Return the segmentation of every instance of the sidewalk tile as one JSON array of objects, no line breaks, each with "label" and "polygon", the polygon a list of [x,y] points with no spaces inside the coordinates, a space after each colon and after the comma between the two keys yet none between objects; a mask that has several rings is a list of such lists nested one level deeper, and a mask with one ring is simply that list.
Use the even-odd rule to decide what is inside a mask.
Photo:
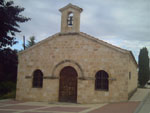
[{"label": "sidewalk tile", "polygon": [[13,113],[17,111],[10,111],[0,110],[0,113]]},{"label": "sidewalk tile", "polygon": [[103,106],[105,107],[99,108],[90,112],[87,113],[133,113],[139,104],[141,102],[121,102],[123,103],[119,102],[121,103],[114,103]]},{"label": "sidewalk tile", "polygon": [[80,112],[84,110],[88,109],[88,107],[47,107],[49,108],[39,109],[37,110],[42,111],[53,111],[66,112]]},{"label": "sidewalk tile", "polygon": [[8,109],[21,110],[26,110],[38,108],[43,107],[45,106],[39,106],[25,105],[10,105],[12,106],[8,106],[0,107],[0,109]]}]

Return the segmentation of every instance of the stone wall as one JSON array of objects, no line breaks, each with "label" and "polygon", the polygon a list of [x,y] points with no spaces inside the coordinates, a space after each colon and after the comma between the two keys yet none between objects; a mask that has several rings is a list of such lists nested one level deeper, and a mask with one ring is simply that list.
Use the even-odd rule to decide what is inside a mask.
[{"label": "stone wall", "polygon": [[[24,51],[19,54],[18,80],[17,83],[17,93],[16,100],[37,101],[42,101],[57,102],[59,95],[59,74],[61,69],[66,66],[72,66],[78,72],[77,101],[79,103],[94,103],[109,102],[113,102],[126,101],[128,98],[128,93],[135,88],[135,85],[131,85],[128,87],[127,83],[131,84],[128,80],[128,74],[129,72],[128,67],[129,55],[121,49],[113,47],[112,48],[103,42],[100,44],[97,40],[90,37],[86,35],[81,35],[77,33],[73,34],[67,33],[68,34],[63,34],[59,33],[47,39]],[[107,72],[109,76],[109,91],[101,91],[95,90],[95,75],[99,70],[103,70]],[[44,77],[43,88],[32,88],[32,74],[36,69],[40,69],[43,73]],[[136,76],[135,67],[131,62],[133,76]],[[133,80],[134,82],[134,77]]]},{"label": "stone wall", "polygon": [[136,91],[138,83],[138,69],[137,71],[138,67],[135,65],[134,61],[133,63],[131,59],[129,59],[129,68],[128,66],[129,70],[128,75],[129,76],[129,74],[130,72],[130,77],[129,77],[128,78],[128,93],[129,97],[133,95],[132,94]]}]

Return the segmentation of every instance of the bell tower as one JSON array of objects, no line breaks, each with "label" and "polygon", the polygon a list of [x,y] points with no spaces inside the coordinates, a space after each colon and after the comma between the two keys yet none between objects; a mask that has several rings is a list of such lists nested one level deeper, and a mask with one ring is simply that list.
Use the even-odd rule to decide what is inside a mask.
[{"label": "bell tower", "polygon": [[77,6],[73,5],[71,3],[66,6],[58,10],[62,13],[61,16],[61,32],[79,32],[80,30],[80,14],[83,10],[83,9]]}]

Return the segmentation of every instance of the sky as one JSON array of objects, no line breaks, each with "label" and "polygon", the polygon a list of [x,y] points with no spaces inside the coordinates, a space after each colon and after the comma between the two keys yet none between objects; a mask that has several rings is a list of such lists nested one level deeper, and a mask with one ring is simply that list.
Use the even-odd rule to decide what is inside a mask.
[{"label": "sky", "polygon": [[83,9],[80,20],[80,31],[100,39],[119,47],[132,51],[137,61],[138,60],[139,50],[146,46],[150,53],[150,0],[14,0],[14,4],[25,8],[24,12],[20,13],[23,15],[31,18],[31,21],[24,23],[19,24],[22,32],[16,34],[17,40],[19,43],[12,47],[18,49],[22,49],[22,37],[25,36],[27,41],[31,36],[36,36],[36,41],[38,42],[56,33],[60,32],[61,22],[61,14],[58,10],[70,3],[78,6]]}]

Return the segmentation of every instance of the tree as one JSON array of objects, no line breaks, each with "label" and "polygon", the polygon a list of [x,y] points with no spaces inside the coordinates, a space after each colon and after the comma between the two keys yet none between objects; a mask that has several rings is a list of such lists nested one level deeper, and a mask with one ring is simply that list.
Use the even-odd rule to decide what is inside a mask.
[{"label": "tree", "polygon": [[15,6],[13,1],[10,1],[0,0],[0,75],[0,81],[4,81],[9,80],[15,81],[17,74],[17,61],[18,63],[17,55],[17,51],[13,50],[10,49],[9,46],[14,46],[12,45],[16,44],[15,35],[15,33],[20,32],[22,32],[19,29],[19,23],[22,23],[27,21],[31,19],[26,17],[25,17],[19,14],[23,11],[24,11],[24,8],[17,6]]},{"label": "tree", "polygon": [[[9,47],[12,46],[17,43],[15,36],[15,32],[16,33],[22,32],[19,29],[19,23],[23,23],[31,19],[26,17],[25,17],[20,14],[23,10],[24,12],[24,8],[17,6],[15,6],[13,1],[10,1],[0,0],[0,95],[9,92],[7,91],[11,91],[9,89],[14,89],[14,87],[12,88],[12,82],[15,86],[17,75],[17,66],[18,62],[17,51],[15,50],[10,49]],[[4,87],[5,86],[7,87]]]},{"label": "tree", "polygon": [[150,73],[149,66],[149,62],[148,51],[146,47],[145,47],[141,49],[139,55],[139,61],[138,62],[139,68],[138,77],[139,75],[138,80],[141,87],[144,87],[147,82],[149,79]]},{"label": "tree", "polygon": [[35,40],[35,36],[31,36],[28,41],[27,45],[25,46],[28,48],[36,44]]},{"label": "tree", "polygon": [[[18,62],[17,51],[15,50],[9,49],[11,48],[7,48],[0,50],[0,98],[7,93],[10,92],[14,91],[15,89],[17,77],[17,68]],[[13,98],[15,95],[15,93],[13,93]]]},{"label": "tree", "polygon": [[5,49],[4,49],[0,51],[0,82],[10,81],[15,82],[16,82],[17,74],[17,67],[18,61],[17,52],[16,50],[12,50],[9,48]]},{"label": "tree", "polygon": [[[27,44],[24,45],[23,43],[22,45],[24,49],[27,48],[31,47],[32,46],[36,44],[36,41],[35,41],[36,39],[35,36],[31,36],[27,42]],[[21,51],[23,51],[22,49]],[[24,47],[26,47],[24,48]]]},{"label": "tree", "polygon": [[21,32],[18,28],[20,27],[18,23],[22,23],[27,21],[31,19],[26,17],[25,17],[19,14],[23,11],[24,11],[24,8],[18,6],[14,6],[14,2],[13,1],[9,1],[7,2],[4,0],[0,0],[0,49],[6,47],[11,46],[15,44],[16,44],[15,37],[15,33],[17,32]]}]

